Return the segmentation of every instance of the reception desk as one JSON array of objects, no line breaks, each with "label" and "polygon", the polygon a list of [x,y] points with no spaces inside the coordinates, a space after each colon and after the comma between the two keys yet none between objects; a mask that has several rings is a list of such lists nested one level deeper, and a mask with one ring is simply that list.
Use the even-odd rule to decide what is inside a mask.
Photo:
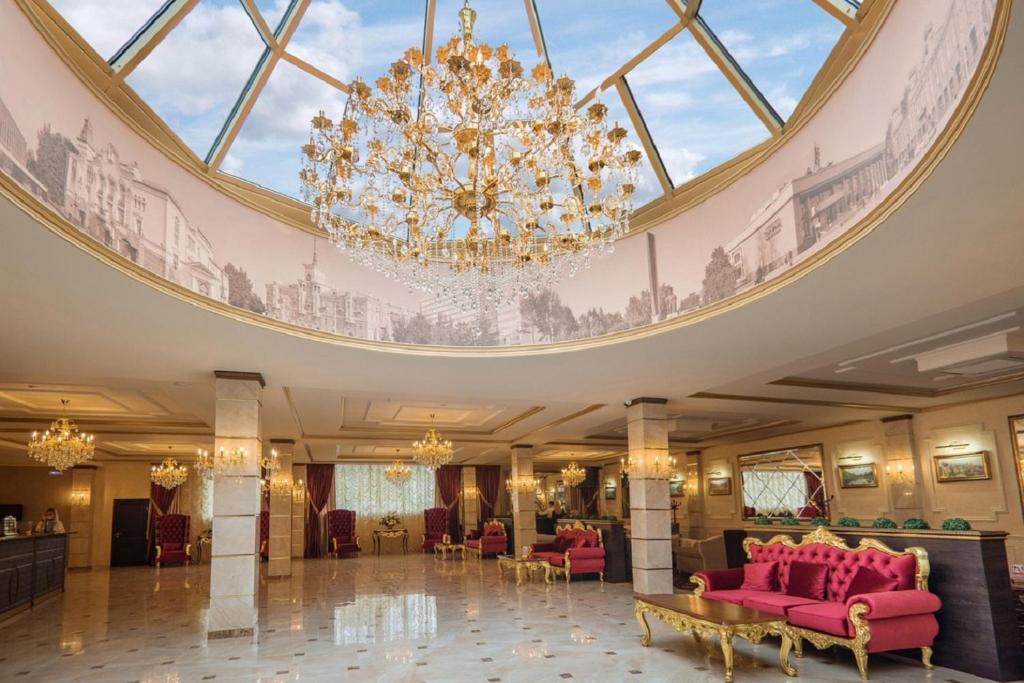
[{"label": "reception desk", "polygon": [[39,599],[54,592],[63,591],[67,553],[67,534],[40,534],[0,537],[0,620],[18,610],[29,608]]}]

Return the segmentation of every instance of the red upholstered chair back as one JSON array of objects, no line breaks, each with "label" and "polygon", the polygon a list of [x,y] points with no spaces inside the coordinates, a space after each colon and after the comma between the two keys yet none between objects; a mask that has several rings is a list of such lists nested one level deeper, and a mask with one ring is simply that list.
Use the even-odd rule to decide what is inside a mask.
[{"label": "red upholstered chair back", "polygon": [[269,531],[270,523],[268,510],[262,510],[260,514],[260,539],[261,543],[269,540]]},{"label": "red upholstered chair back", "polygon": [[156,544],[159,545],[166,543],[179,544],[189,544],[190,517],[186,515],[176,514],[166,514],[156,518],[155,525]]},{"label": "red upholstered chair back", "polygon": [[449,510],[442,507],[440,508],[432,508],[424,510],[424,533],[427,538],[440,538],[449,532]]},{"label": "red upholstered chair back", "polygon": [[556,543],[560,536],[563,540],[559,544],[564,544],[566,548],[573,547],[602,547],[603,543],[600,530],[592,527],[572,526],[574,527],[562,527],[556,529]]},{"label": "red upholstered chair back", "polygon": [[340,539],[344,542],[350,542],[355,535],[356,517],[355,511],[342,509],[328,511],[327,515],[328,537],[332,539]]},{"label": "red upholstered chair back", "polygon": [[506,535],[504,523],[494,520],[486,522],[483,526],[483,536],[504,536]]},{"label": "red upholstered chair back", "polygon": [[[808,542],[795,544],[787,537],[788,542],[763,543],[754,539],[749,539],[747,551],[751,562],[767,562],[778,561],[779,589],[784,593],[788,586],[791,562],[796,561],[825,564],[829,567],[827,593],[827,600],[839,602],[845,600],[847,590],[857,568],[861,566],[869,567],[885,577],[897,580],[899,590],[908,590],[918,587],[917,577],[919,568],[917,551],[923,554],[924,550],[912,549],[903,552],[882,550],[876,547],[865,547],[864,542],[858,548],[850,549],[837,537],[821,528],[812,534],[819,537],[831,536],[837,542]],[[886,547],[879,543],[868,541],[872,545]]]}]

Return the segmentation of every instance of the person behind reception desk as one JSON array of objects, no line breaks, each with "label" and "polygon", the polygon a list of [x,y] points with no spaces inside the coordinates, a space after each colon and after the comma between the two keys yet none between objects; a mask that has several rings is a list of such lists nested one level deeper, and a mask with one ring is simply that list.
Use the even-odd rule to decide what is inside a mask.
[{"label": "person behind reception desk", "polygon": [[54,508],[48,508],[44,514],[43,518],[35,525],[34,533],[64,533],[65,530]]}]

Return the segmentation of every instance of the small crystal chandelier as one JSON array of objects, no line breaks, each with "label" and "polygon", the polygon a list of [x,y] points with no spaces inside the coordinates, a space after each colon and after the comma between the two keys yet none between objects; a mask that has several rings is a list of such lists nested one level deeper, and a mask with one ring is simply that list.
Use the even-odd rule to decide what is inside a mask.
[{"label": "small crystal chandelier", "polygon": [[292,494],[293,490],[293,483],[289,478],[283,477],[276,477],[272,478],[261,478],[261,489],[269,492],[271,496],[287,496]]},{"label": "small crystal chandelier", "polygon": [[261,470],[265,472],[268,476],[278,471],[280,468],[279,456],[275,448],[270,450],[270,455],[261,457],[260,462]]},{"label": "small crystal chandelier", "polygon": [[579,485],[585,480],[587,475],[585,470],[579,466],[576,462],[572,462],[566,467],[560,469],[564,484],[569,487],[575,487]]},{"label": "small crystal chandelier", "polygon": [[188,478],[188,468],[184,465],[180,465],[175,458],[167,457],[158,465],[151,466],[151,481],[156,484],[168,490],[170,490],[182,485]]},{"label": "small crystal chandelier", "polygon": [[246,452],[244,448],[227,449],[221,448],[215,456],[208,451],[200,448],[197,452],[197,456],[193,466],[195,470],[203,476],[210,477],[229,468],[238,466],[245,462]]},{"label": "small crystal chandelier", "polygon": [[[51,423],[50,428],[41,434],[34,431],[28,444],[28,453],[32,458],[44,463],[59,472],[92,458],[94,454],[94,435],[79,432],[76,422],[66,417],[60,417]],[[61,403],[65,414],[69,405],[69,401],[62,398]]]},{"label": "small crystal chandelier", "polygon": [[396,485],[402,485],[410,479],[412,473],[410,468],[399,460],[395,459],[391,465],[386,468],[384,474],[388,481]]},{"label": "small crystal chandelier", "polygon": [[314,117],[300,175],[313,220],[351,258],[415,289],[432,293],[465,309],[513,301],[526,293],[548,288],[590,266],[593,257],[613,250],[614,242],[627,233],[642,152],[626,141],[627,129],[606,119],[608,108],[598,100],[577,112],[574,80],[563,75],[556,78],[546,63],[540,62],[528,72],[504,44],[494,48],[473,38],[476,13],[467,3],[459,12],[460,32],[438,48],[435,61],[415,47],[408,49],[373,85],[356,78],[337,124],[321,112]]},{"label": "small crystal chandelier", "polygon": [[505,484],[506,489],[510,494],[515,493],[528,493],[537,491],[540,484],[540,480],[535,478],[525,477],[519,477],[515,479],[512,478],[506,479]]},{"label": "small crystal chandelier", "polygon": [[413,461],[434,470],[451,462],[454,454],[452,442],[443,438],[433,425],[435,414],[430,414],[432,427],[426,433],[424,439],[413,443],[414,452]]}]

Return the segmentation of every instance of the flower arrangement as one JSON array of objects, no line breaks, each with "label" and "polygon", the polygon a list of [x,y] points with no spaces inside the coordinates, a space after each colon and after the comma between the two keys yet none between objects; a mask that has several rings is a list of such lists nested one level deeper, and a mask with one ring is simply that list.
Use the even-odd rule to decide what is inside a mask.
[{"label": "flower arrangement", "polygon": [[829,526],[830,523],[827,517],[821,516],[817,516],[812,519],[810,523],[812,527],[825,526]]},{"label": "flower arrangement", "polygon": [[946,519],[942,522],[942,529],[944,530],[967,531],[972,529],[971,524],[964,518],[955,517]]},{"label": "flower arrangement", "polygon": [[920,518],[908,518],[903,524],[903,529],[929,529],[930,527],[929,523],[925,520]]},{"label": "flower arrangement", "polygon": [[897,528],[897,524],[892,520],[888,518],[884,517],[877,517],[872,523],[872,528],[890,529]]},{"label": "flower arrangement", "polygon": [[400,524],[401,520],[396,512],[389,512],[379,519],[379,524],[387,529],[391,529]]},{"label": "flower arrangement", "polygon": [[837,525],[841,527],[859,527],[860,524],[858,519],[847,516],[843,516],[838,520]]}]

